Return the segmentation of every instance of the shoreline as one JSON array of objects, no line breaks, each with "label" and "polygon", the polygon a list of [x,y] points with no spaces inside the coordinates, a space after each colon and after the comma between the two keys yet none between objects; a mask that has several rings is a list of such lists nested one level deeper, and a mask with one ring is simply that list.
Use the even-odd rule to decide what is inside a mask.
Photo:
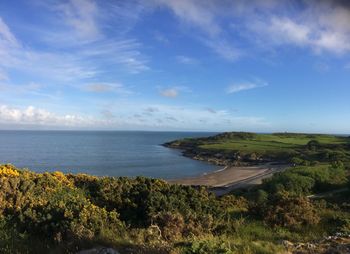
[{"label": "shoreline", "polygon": [[196,186],[206,186],[210,188],[217,194],[223,194],[228,192],[234,189],[254,185],[261,183],[262,179],[266,178],[277,172],[282,171],[291,166],[288,164],[277,164],[268,163],[252,166],[226,166],[221,169],[203,174],[198,176],[190,177],[168,180],[167,182],[172,184],[176,184]]}]

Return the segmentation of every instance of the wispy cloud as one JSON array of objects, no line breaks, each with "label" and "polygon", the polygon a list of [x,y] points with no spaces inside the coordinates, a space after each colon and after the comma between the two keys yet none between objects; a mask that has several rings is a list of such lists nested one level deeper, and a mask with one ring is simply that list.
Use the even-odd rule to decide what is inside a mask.
[{"label": "wispy cloud", "polygon": [[177,55],[179,56],[176,56],[177,61],[180,63],[190,65],[197,64],[199,61],[197,59],[190,57],[182,55]]},{"label": "wispy cloud", "polygon": [[178,16],[180,19],[189,24],[198,27],[211,35],[217,35],[222,30],[215,20],[215,13],[212,11],[215,6],[214,2],[208,1],[179,0],[155,0],[156,3],[166,6],[172,10],[176,16]]},{"label": "wispy cloud", "polygon": [[222,58],[232,62],[237,60],[238,58],[242,56],[243,52],[239,49],[235,47],[229,42],[225,39],[224,38],[212,39],[204,38],[206,39],[202,39],[205,45],[206,45],[210,48]]},{"label": "wispy cloud", "polygon": [[240,55],[240,49],[234,46],[234,44],[226,39],[224,35],[225,28],[219,23],[221,16],[226,16],[226,14],[221,7],[216,1],[207,0],[203,1],[187,0],[155,0],[156,3],[170,8],[177,17],[186,24],[195,28],[199,28],[202,33],[194,33],[195,37],[206,46],[211,49],[221,57],[227,60],[232,61],[236,60]]},{"label": "wispy cloud", "polygon": [[[160,104],[156,104],[148,107],[153,108],[152,114],[148,114],[148,112],[138,113],[133,117],[128,120],[136,126],[141,125],[146,127],[159,128],[186,129],[209,130],[218,130],[219,127],[222,130],[232,130],[233,126],[238,129],[244,127],[248,129],[260,128],[262,129],[268,127],[269,123],[262,117],[246,116],[236,116],[226,110],[214,110],[210,111],[206,108],[170,106]],[[126,106],[123,107],[127,109],[131,106],[130,105]],[[131,111],[137,110],[132,106]],[[157,119],[162,121],[156,121]]]},{"label": "wispy cloud", "polygon": [[4,67],[5,66],[10,64],[14,64],[16,62],[16,58],[17,57],[13,56],[13,52],[16,52],[17,48],[20,47],[19,43],[12,32],[11,33],[10,29],[0,16],[0,66]]},{"label": "wispy cloud", "polygon": [[261,82],[259,81],[255,83],[246,82],[242,83],[236,83],[229,86],[226,90],[226,91],[228,94],[237,93],[245,90],[249,90],[257,88],[266,86],[269,85],[265,82]]},{"label": "wispy cloud", "polygon": [[[317,22],[303,21],[298,22],[286,17],[282,18],[278,17],[273,17],[268,21],[266,21],[259,24],[255,24],[254,30],[262,36],[269,35],[270,44],[281,45],[289,44],[297,46],[310,48],[317,53],[325,51],[338,54],[346,53],[350,51],[350,33],[341,30],[337,28],[333,29],[329,27],[333,24],[329,24],[319,25]],[[320,19],[324,13],[320,13]]]},{"label": "wispy cloud", "polygon": [[[124,101],[120,101],[114,106],[109,105],[108,109],[116,119],[111,119],[108,126],[116,128],[125,128],[130,126],[134,129],[169,130],[228,130],[245,128],[247,130],[267,129],[269,125],[268,121],[262,117],[236,115],[238,114],[224,109],[215,109],[214,113],[209,111],[206,107],[202,106],[186,105],[176,106],[163,104],[133,103]],[[123,110],[119,111],[121,107]]]},{"label": "wispy cloud", "polygon": [[110,93],[127,94],[131,94],[131,91],[125,88],[122,84],[118,83],[93,83],[85,86],[85,90],[89,92],[98,93]]},{"label": "wispy cloud", "polygon": [[[127,38],[123,35],[115,34],[115,36],[106,36],[104,27],[109,20],[101,18],[102,9],[95,1],[89,0],[81,0],[73,1],[71,0],[63,3],[54,1],[52,4],[44,4],[47,8],[48,14],[52,23],[55,27],[55,33],[41,27],[33,29],[36,42],[43,46],[37,47],[29,45],[23,46],[19,39],[12,33],[10,28],[0,16],[0,65],[5,71],[8,69],[14,69],[22,72],[29,73],[41,78],[50,79],[52,84],[58,81],[80,82],[82,80],[100,77],[101,74],[105,75],[111,68],[118,69],[132,73],[139,73],[149,69],[146,57],[140,51],[143,45],[134,39]],[[64,29],[67,27],[71,29]]]},{"label": "wispy cloud", "polygon": [[98,43],[95,43],[86,47],[83,46],[77,53],[83,57],[95,59],[96,58],[105,62],[113,64],[121,64],[127,67],[132,72],[138,73],[149,69],[147,65],[147,61],[139,51],[142,45],[137,41],[133,39],[125,39],[121,40],[104,40]]},{"label": "wispy cloud", "polygon": [[33,82],[25,83],[17,85],[13,85],[9,80],[4,80],[0,85],[0,90],[2,90],[2,94],[6,94],[11,98],[19,98],[24,95],[26,96],[28,95],[38,97],[45,97],[49,99],[51,101],[55,100],[59,100],[60,98],[59,92],[55,91],[56,92],[46,92],[44,91],[46,87],[47,86],[37,83]]},{"label": "wispy cloud", "polygon": [[9,79],[7,73],[3,70],[0,69],[0,81],[7,81]]},{"label": "wispy cloud", "polygon": [[62,16],[63,21],[69,26],[73,28],[76,32],[80,39],[84,39],[93,40],[100,36],[100,32],[97,24],[98,8],[95,2],[90,0],[70,0],[65,3],[60,3],[52,7],[59,11]]},{"label": "wispy cloud", "polygon": [[220,56],[228,60],[232,61],[246,55],[245,48],[239,44],[240,39],[244,39],[250,44],[257,46],[259,44],[263,46],[260,50],[281,45],[290,45],[310,49],[316,53],[346,54],[350,52],[350,7],[343,1],[307,1],[302,5],[287,4],[286,2],[273,0],[269,1],[250,1],[246,3],[242,1],[222,1],[208,0],[198,1],[194,0],[174,1],[156,0],[156,3],[171,9],[176,16],[180,19],[182,24],[198,28],[196,32],[191,29],[190,33],[198,38]]},{"label": "wispy cloud", "polygon": [[277,10],[271,13],[269,12],[263,16],[255,15],[251,18],[251,22],[247,23],[248,30],[253,31],[252,38],[255,38],[254,34],[259,37],[257,41],[263,41],[265,45],[271,47],[291,45],[298,47],[309,49],[318,54],[323,53],[329,53],[338,55],[345,54],[350,52],[350,29],[348,25],[350,21],[350,10],[348,5],[343,1],[308,1],[302,8],[297,5],[286,5],[288,12],[282,13]]},{"label": "wispy cloud", "polygon": [[15,37],[12,33],[9,28],[5,23],[1,17],[0,18],[0,42],[5,43],[3,42],[11,44],[11,46],[18,46],[19,44],[19,43]]}]

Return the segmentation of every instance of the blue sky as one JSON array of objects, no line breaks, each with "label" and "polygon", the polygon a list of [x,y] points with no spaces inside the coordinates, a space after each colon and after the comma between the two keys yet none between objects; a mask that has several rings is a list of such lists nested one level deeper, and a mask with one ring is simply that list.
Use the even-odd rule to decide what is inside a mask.
[{"label": "blue sky", "polygon": [[155,130],[244,131],[270,132],[279,131],[337,133],[350,133],[350,6],[344,1],[269,1],[165,0],[134,1],[108,0],[104,1],[90,0],[18,0],[0,2],[0,129],[92,129],[115,130]]}]

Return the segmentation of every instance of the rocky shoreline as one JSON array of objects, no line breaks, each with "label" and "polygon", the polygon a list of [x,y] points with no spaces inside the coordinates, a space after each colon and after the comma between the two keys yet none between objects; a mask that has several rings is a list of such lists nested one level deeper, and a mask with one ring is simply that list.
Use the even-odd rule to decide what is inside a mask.
[{"label": "rocky shoreline", "polygon": [[183,156],[188,157],[195,160],[204,161],[214,165],[227,167],[236,166],[253,166],[272,162],[272,159],[263,158],[255,154],[255,153],[243,155],[239,152],[232,152],[228,153],[224,151],[211,151],[199,148],[195,145],[186,143],[182,143],[179,141],[171,141],[173,142],[168,142],[162,145],[168,148],[176,149],[181,151]]}]

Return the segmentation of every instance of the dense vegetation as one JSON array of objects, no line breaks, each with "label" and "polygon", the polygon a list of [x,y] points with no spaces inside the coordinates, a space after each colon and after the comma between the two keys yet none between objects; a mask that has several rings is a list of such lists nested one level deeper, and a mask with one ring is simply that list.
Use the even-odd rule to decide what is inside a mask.
[{"label": "dense vegetation", "polygon": [[267,134],[261,134],[238,132],[229,132],[210,137],[178,140],[164,144],[169,147],[183,149],[185,155],[195,159],[204,160],[223,165],[232,164],[253,164],[265,162],[282,162],[293,163],[299,165],[307,165],[338,160],[350,163],[350,137],[346,137],[330,135],[314,134],[281,133]]},{"label": "dense vegetation", "polygon": [[[317,167],[296,167],[274,176],[255,189],[241,191],[218,198],[203,188],[196,189],[188,186],[170,185],[161,180],[142,178],[128,179],[130,178],[95,177],[82,174],[74,175],[65,175],[59,172],[38,174],[27,170],[21,170],[9,165],[1,165],[0,173],[0,253],[48,253],[49,249],[53,253],[71,253],[77,250],[97,245],[112,246],[122,253],[278,253],[284,251],[281,240],[298,241],[309,241],[339,232],[350,234],[350,202],[348,198],[346,171],[341,163],[332,165]],[[335,197],[318,199],[309,199],[307,195],[330,189],[345,189]]]},{"label": "dense vegetation", "polygon": [[[264,180],[262,184],[249,189],[238,190],[218,198],[203,187],[194,187],[169,184],[162,180],[139,177],[133,179],[124,177],[96,177],[84,174],[38,173],[8,165],[0,165],[0,253],[74,253],[79,250],[100,245],[113,247],[121,253],[178,253],[193,254],[216,253],[295,253],[326,253],[328,247],[319,247],[318,241],[332,235],[350,236],[350,184],[348,180],[348,148],[347,138],[339,138],[331,136],[312,136],[308,142],[302,135],[273,134],[274,138],[299,145],[293,160],[302,159],[303,163]],[[269,136],[242,133],[227,133],[202,140],[190,141],[200,143],[204,146],[234,145],[238,138],[243,142],[266,138]],[[329,153],[340,152],[345,156],[337,157],[328,157],[316,163],[309,155],[321,153],[328,149]],[[313,242],[312,252],[302,252],[301,248],[296,249],[289,243],[308,242]]]}]

